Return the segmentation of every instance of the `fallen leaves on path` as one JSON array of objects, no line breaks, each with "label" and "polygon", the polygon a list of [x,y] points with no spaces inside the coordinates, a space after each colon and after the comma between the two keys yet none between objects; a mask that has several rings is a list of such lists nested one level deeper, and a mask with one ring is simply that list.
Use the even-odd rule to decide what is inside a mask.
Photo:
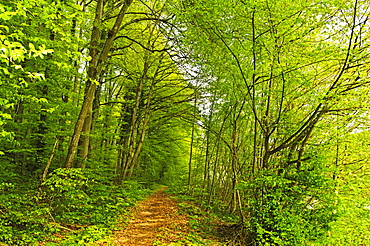
[{"label": "fallen leaves on path", "polygon": [[121,230],[114,232],[114,245],[167,245],[184,240],[187,234],[190,230],[187,217],[178,213],[177,203],[171,198],[171,195],[164,193],[163,189],[151,195],[145,200],[138,203],[134,212],[133,217],[125,227]]}]

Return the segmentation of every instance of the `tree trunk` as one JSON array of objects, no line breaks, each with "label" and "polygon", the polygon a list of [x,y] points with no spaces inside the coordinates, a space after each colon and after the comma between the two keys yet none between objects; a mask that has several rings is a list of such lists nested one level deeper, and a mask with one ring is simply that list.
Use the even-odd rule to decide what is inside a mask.
[{"label": "tree trunk", "polygon": [[[86,118],[91,110],[97,85],[97,80],[99,77],[105,64],[108,54],[116,36],[120,28],[127,9],[131,4],[133,0],[125,0],[116,19],[115,24],[109,32],[108,36],[104,43],[104,47],[101,52],[98,49],[101,33],[101,29],[100,31],[103,15],[104,0],[98,0],[96,9],[96,13],[94,21],[94,26],[92,32],[90,46],[90,52],[91,60],[89,64],[88,75],[87,88],[78,119],[75,125],[74,133],[73,133],[69,147],[65,164],[66,169],[73,167],[73,161],[78,149],[78,145],[85,121]],[[87,135],[90,133],[90,130],[84,133]]]},{"label": "tree trunk", "polygon": [[193,149],[195,133],[195,126],[197,111],[197,94],[195,97],[194,105],[193,120],[191,134],[190,151],[189,155],[188,170],[188,190],[190,193],[190,189],[192,184],[192,178],[191,180],[192,174],[192,165],[193,153]]},{"label": "tree trunk", "polygon": [[[135,152],[131,161],[130,166],[129,175],[128,173],[127,178],[129,178],[132,176],[134,168],[138,159],[145,137],[147,130],[150,117],[151,98],[155,83],[155,75],[152,81],[152,82],[152,83],[147,96],[147,101],[145,111],[143,118],[143,123],[141,127],[142,129],[140,134],[140,138],[135,150]],[[145,71],[145,75],[146,73],[148,71]]]}]

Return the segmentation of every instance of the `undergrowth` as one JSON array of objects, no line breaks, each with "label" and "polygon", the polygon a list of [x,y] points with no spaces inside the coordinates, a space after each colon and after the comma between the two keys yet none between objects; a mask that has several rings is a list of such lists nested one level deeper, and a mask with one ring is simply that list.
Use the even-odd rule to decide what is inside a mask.
[{"label": "undergrowth", "polygon": [[196,200],[192,197],[183,194],[175,196],[177,201],[178,201],[179,213],[187,215],[189,219],[189,224],[191,228],[191,232],[187,236],[186,241],[190,243],[186,244],[178,244],[181,245],[214,245],[222,246],[227,244],[221,242],[226,239],[219,233],[219,227],[230,225],[235,223],[236,219],[233,215],[224,212],[207,209],[202,208],[201,205],[197,204]]},{"label": "undergrowth", "polygon": [[118,216],[127,213],[129,207],[133,206],[136,202],[149,194],[151,190],[143,184],[133,181],[127,181],[120,185],[115,185],[103,176],[95,176],[87,170],[75,169],[56,169],[40,187],[37,183],[12,183],[6,182],[0,183],[0,243],[7,245],[36,245],[41,241],[45,245],[88,245],[106,238],[118,223]]}]

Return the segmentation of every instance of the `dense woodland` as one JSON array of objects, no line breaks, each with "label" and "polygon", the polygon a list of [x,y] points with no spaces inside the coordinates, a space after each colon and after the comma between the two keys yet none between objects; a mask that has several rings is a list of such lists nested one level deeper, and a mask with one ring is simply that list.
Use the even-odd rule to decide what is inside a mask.
[{"label": "dense woodland", "polygon": [[174,193],[187,194],[206,211],[223,215],[238,226],[240,240],[246,245],[370,245],[369,147],[370,33],[369,27],[370,7],[368,0],[176,0],[0,0],[0,241],[8,245],[33,245],[63,231],[70,231],[79,226],[85,229],[64,245],[86,245],[109,233],[117,215],[122,214],[139,199],[147,195],[156,184],[168,185]]}]

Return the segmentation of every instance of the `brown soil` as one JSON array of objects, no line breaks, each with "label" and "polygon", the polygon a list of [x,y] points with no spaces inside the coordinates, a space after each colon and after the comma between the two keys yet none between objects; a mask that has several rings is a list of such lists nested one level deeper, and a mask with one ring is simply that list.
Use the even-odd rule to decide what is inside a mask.
[{"label": "brown soil", "polygon": [[[115,231],[114,236],[113,245],[168,245],[177,242],[184,242],[189,231],[188,218],[184,215],[178,213],[177,203],[173,200],[169,194],[164,193],[163,189],[151,195],[145,200],[138,203],[133,213],[133,217],[125,227],[124,225],[122,230]],[[180,245],[186,245],[185,243]]]}]

